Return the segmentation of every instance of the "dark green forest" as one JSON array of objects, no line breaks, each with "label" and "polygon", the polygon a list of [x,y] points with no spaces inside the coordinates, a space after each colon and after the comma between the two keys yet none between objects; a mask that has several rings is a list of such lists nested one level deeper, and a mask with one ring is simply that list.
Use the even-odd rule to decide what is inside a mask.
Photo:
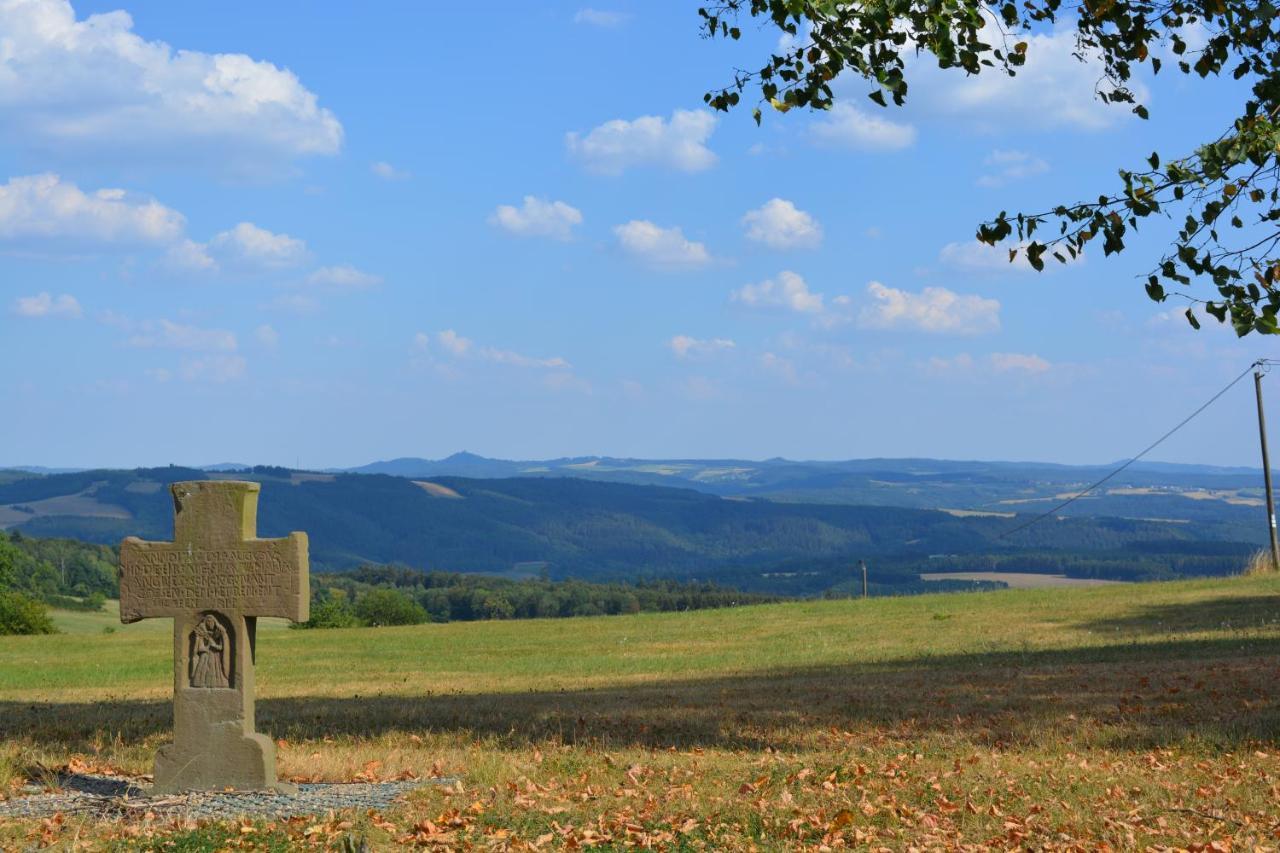
[{"label": "dark green forest", "polygon": [[576,580],[553,581],[540,578],[517,579],[443,572],[424,572],[402,567],[365,565],[351,572],[313,575],[312,619],[302,627],[348,627],[361,624],[374,625],[506,619],[555,618],[696,610],[764,603],[780,600],[774,596],[744,593],[707,583],[685,583],[669,580],[653,580],[634,583],[595,584]]}]

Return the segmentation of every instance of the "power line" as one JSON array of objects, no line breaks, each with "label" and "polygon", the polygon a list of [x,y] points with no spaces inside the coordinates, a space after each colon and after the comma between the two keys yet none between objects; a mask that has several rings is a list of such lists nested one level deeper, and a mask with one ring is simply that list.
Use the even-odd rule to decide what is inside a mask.
[{"label": "power line", "polygon": [[1185,426],[1219,399],[1253,370],[1259,367],[1275,363],[1269,359],[1259,359],[1250,365],[1241,373],[1198,408],[1167,432],[1139,453],[1097,481],[1051,509],[997,536],[996,540],[1002,540],[1046,519],[1093,491],[1113,478],[1141,459]]}]

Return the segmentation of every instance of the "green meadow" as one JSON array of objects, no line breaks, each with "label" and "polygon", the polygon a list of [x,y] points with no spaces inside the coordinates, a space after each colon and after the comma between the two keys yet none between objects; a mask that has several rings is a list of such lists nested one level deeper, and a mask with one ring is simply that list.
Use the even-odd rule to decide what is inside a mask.
[{"label": "green meadow", "polygon": [[[1215,840],[1274,846],[1280,835],[1280,579],[1265,576],[1203,581],[791,603],[689,613],[305,631],[264,623],[258,641],[258,728],[279,739],[282,776],[330,781],[439,775],[458,777],[457,785],[425,787],[388,814],[337,816],[334,823],[257,823],[230,838],[238,844],[335,846],[354,833],[376,848],[412,843],[447,847],[625,845],[719,849],[784,849],[844,846],[1183,846]],[[171,630],[167,619],[121,627],[112,614],[58,613],[59,636],[0,638],[0,784],[13,795],[44,770],[75,766],[142,775],[170,727]],[[36,822],[0,823],[0,841],[116,845],[222,842],[221,828],[69,818],[52,831]]]}]

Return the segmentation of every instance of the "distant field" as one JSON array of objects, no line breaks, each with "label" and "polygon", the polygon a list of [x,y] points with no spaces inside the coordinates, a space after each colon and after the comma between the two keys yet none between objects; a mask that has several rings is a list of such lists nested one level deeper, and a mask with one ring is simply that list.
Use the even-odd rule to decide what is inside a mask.
[{"label": "distant field", "polygon": [[[681,849],[907,848],[1186,848],[1215,841],[1223,848],[1275,847],[1280,754],[1280,578],[1262,578],[794,603],[693,613],[322,631],[265,630],[258,645],[259,728],[280,739],[280,769],[289,778],[333,780],[438,773],[460,776],[460,788],[424,790],[384,816],[348,815],[349,823],[267,823],[196,830],[166,825],[13,822],[0,825],[0,848],[79,843],[136,850],[141,832],[188,851],[247,844],[278,850],[337,841],[348,829],[382,850],[401,844],[513,849],[640,845]],[[63,636],[0,639],[0,791],[70,762],[131,773],[148,773],[151,752],[169,735],[171,666],[167,619],[105,632],[112,615],[58,614]]]},{"label": "distant field", "polygon": [[1005,583],[1010,589],[1029,589],[1086,587],[1124,583],[1120,581],[1070,578],[1063,575],[1053,574],[976,571],[964,572],[922,573],[921,578],[926,581],[963,580],[968,581],[997,581]]}]

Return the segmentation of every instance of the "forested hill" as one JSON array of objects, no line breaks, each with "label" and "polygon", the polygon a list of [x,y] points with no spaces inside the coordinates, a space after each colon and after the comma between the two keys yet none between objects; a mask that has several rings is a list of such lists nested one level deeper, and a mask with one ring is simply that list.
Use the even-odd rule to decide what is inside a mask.
[{"label": "forested hill", "polygon": [[1096,575],[1152,577],[1223,572],[1241,564],[1260,536],[1245,520],[1185,524],[1114,518],[1076,518],[1046,521],[1008,539],[999,539],[1015,522],[1007,517],[958,517],[947,512],[897,507],[788,503],[724,498],[692,490],[559,478],[468,479],[451,477],[418,480],[382,475],[324,474],[268,468],[228,475],[174,467],[20,477],[0,484],[0,525],[34,536],[62,536],[113,544],[128,534],[166,540],[173,529],[167,484],[176,480],[236,477],[262,482],[259,535],[275,537],[296,529],[309,531],[314,566],[337,571],[365,562],[398,563],[424,569],[607,579],[666,577],[709,579],[743,588],[788,593],[818,593],[846,575],[850,561],[873,558],[883,573],[900,572],[904,581],[942,554],[989,558],[998,555],[1026,555],[1029,567],[1070,568]]}]

